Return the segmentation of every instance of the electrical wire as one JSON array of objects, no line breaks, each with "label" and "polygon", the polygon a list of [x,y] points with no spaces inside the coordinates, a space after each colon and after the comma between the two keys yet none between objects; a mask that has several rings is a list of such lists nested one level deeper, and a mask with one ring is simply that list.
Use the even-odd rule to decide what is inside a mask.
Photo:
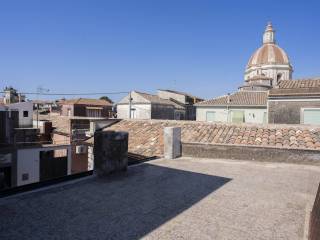
[{"label": "electrical wire", "polygon": [[[81,93],[50,93],[26,92],[18,92],[15,94],[20,95],[18,94],[28,95],[38,95],[57,96],[63,96],[72,95],[76,96],[85,95],[108,95],[123,94],[127,94],[131,92],[127,91],[120,91],[118,92],[99,92]],[[5,93],[7,92],[1,91],[0,92],[1,93]]]}]

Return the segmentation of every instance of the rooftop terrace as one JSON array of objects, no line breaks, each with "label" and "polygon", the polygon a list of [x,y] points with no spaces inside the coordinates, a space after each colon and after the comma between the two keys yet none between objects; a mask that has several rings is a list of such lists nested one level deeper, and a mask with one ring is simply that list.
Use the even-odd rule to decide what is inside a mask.
[{"label": "rooftop terrace", "polygon": [[21,195],[0,199],[0,239],[168,239],[304,239],[308,216],[313,203],[320,176],[320,167],[316,166],[240,161],[184,158],[173,160],[157,160],[130,167],[127,173],[103,179],[89,177],[80,181]]}]

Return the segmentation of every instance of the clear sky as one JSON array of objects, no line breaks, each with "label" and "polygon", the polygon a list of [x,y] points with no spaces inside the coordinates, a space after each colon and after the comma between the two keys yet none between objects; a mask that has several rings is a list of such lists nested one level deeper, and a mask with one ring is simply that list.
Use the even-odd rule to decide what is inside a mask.
[{"label": "clear sky", "polygon": [[39,85],[53,92],[107,92],[137,90],[153,93],[159,88],[167,88],[184,91],[206,98],[211,98],[236,90],[243,82],[243,72],[250,55],[261,45],[263,32],[268,21],[272,21],[276,34],[277,43],[288,53],[294,69],[293,78],[320,76],[320,1],[256,1],[152,0],[115,0],[111,1],[103,0],[72,1],[64,0],[44,1],[24,0],[18,1],[14,0],[6,1],[0,0],[0,88],[11,85],[21,91],[35,91]]}]

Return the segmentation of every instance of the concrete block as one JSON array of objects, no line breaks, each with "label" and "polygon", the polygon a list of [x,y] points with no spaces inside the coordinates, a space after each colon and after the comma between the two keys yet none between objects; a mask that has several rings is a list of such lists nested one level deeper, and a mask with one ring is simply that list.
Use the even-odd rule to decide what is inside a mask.
[{"label": "concrete block", "polygon": [[181,156],[181,128],[179,127],[168,127],[164,128],[164,157],[167,159],[173,159]]},{"label": "concrete block", "polygon": [[128,162],[128,132],[103,131],[101,132],[96,132],[94,136],[94,171],[99,177],[106,176],[112,173],[121,172],[127,170]]}]

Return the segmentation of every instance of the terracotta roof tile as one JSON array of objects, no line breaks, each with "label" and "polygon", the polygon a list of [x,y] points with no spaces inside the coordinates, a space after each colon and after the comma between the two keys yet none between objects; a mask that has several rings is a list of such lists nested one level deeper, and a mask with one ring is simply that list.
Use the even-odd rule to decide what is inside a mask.
[{"label": "terracotta roof tile", "polygon": [[168,105],[172,105],[173,106],[177,109],[184,109],[184,107],[177,103],[173,101],[166,99],[160,98],[159,96],[151,94],[139,92],[135,91],[136,93],[140,95],[144,98],[152,103]]},{"label": "terracotta roof tile", "polygon": [[204,99],[190,94],[188,93],[174,90],[164,89],[158,89],[161,91],[165,91],[178,94],[183,95],[188,97],[193,98],[200,100],[204,100]]},{"label": "terracotta roof tile", "polygon": [[77,98],[75,99],[68,99],[60,102],[59,104],[64,105],[70,105],[77,104],[86,105],[103,106],[109,106],[113,105],[109,102],[105,100],[98,99],[82,98]]},{"label": "terracotta roof tile", "polygon": [[320,150],[320,128],[313,128],[309,126],[287,125],[263,125],[214,123],[182,121],[162,120],[123,120],[104,130],[112,130],[129,132],[129,152],[150,157],[163,155],[163,131],[164,127],[175,126],[182,128],[182,142],[190,142],[216,144],[234,144],[273,147],[281,148],[304,149],[309,149]]},{"label": "terracotta roof tile", "polygon": [[320,78],[315,78],[311,79],[307,79],[291,80],[281,80],[278,85],[278,88],[281,89],[289,89],[306,88],[316,88],[320,87]]},{"label": "terracotta roof tile", "polygon": [[267,102],[267,92],[261,91],[239,91],[229,95],[230,102],[228,104],[228,97],[227,95],[220,97],[215,98],[210,100],[201,102],[196,104],[196,106],[227,106],[225,105],[234,106],[249,106],[247,105],[256,106],[266,106]]},{"label": "terracotta roof tile", "polygon": [[320,95],[320,78],[313,78],[315,79],[311,79],[289,80],[281,80],[278,85],[277,88],[274,88],[269,91],[269,97],[286,96],[304,96],[302,97],[311,96],[316,96]]}]

